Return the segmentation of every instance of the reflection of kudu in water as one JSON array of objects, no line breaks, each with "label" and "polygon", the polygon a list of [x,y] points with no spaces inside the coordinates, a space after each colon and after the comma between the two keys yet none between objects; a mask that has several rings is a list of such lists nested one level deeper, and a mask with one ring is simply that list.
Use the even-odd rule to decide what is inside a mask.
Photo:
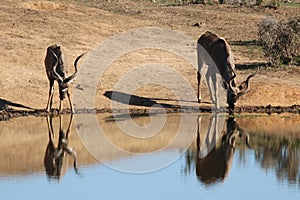
[{"label": "reflection of kudu in water", "polygon": [[68,167],[67,156],[64,155],[67,154],[72,156],[74,160],[73,165],[75,171],[78,175],[77,162],[77,158],[75,150],[71,147],[69,147],[68,142],[68,137],[70,130],[73,118],[73,115],[71,115],[68,127],[66,132],[63,131],[62,126],[62,118],[60,114],[59,119],[59,134],[58,145],[59,146],[55,147],[54,142],[54,134],[52,122],[52,117],[47,116],[47,121],[49,138],[49,142],[47,146],[44,158],[44,164],[47,176],[50,178],[59,179],[61,175],[65,173],[66,172]]},{"label": "reflection of kudu in water", "polygon": [[205,137],[204,141],[201,141],[200,130],[200,125],[201,117],[199,117],[198,125],[197,142],[197,152],[196,169],[196,173],[200,181],[206,184],[211,184],[220,181],[224,180],[228,173],[230,169],[232,163],[234,150],[235,146],[235,137],[237,136],[241,137],[245,135],[247,146],[249,143],[249,138],[248,134],[245,134],[243,130],[239,128],[238,124],[236,122],[234,117],[228,118],[226,125],[226,132],[223,131],[223,121],[221,116],[213,115],[210,120],[208,131]]}]

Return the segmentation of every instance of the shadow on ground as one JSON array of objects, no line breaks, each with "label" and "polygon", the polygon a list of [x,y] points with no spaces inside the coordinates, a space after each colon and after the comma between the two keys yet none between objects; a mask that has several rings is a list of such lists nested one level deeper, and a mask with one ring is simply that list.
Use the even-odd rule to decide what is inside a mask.
[{"label": "shadow on ground", "polygon": [[165,103],[158,103],[157,100],[160,100],[173,101],[169,99],[155,99],[151,98],[143,97],[138,96],[116,91],[106,91],[103,95],[111,100],[119,102],[125,104],[138,106],[153,107],[159,107],[163,106],[165,108],[180,108],[178,107],[180,106],[171,104]]},{"label": "shadow on ground", "polygon": [[236,41],[229,41],[229,45],[242,46],[260,46],[260,42],[257,40],[252,40],[244,41],[238,40]]},{"label": "shadow on ground", "polygon": [[10,107],[12,107],[21,108],[34,110],[35,109],[21,104],[12,102],[4,99],[0,98],[0,111],[3,110],[5,110],[9,108]]},{"label": "shadow on ground", "polygon": [[236,64],[235,65],[236,69],[241,70],[255,69],[263,67],[265,67],[269,66],[269,63],[261,62],[254,62],[252,63]]}]

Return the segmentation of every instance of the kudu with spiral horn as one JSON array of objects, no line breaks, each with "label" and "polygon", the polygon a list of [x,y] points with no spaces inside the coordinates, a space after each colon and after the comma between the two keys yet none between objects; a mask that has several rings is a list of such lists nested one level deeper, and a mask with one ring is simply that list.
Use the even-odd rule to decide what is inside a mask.
[{"label": "kudu with spiral horn", "polygon": [[60,50],[60,45],[56,44],[55,45],[49,46],[47,49],[47,53],[44,61],[46,70],[47,76],[49,80],[49,92],[48,101],[46,109],[47,113],[48,111],[49,113],[52,107],[52,102],[54,90],[54,82],[57,81],[59,86],[59,95],[60,101],[59,112],[63,111],[62,110],[62,102],[65,98],[66,93],[69,101],[71,112],[74,113],[74,111],[71,100],[69,90],[69,86],[72,81],[76,78],[78,69],[77,68],[77,64],[79,60],[85,53],[84,53],[77,57],[74,63],[75,73],[68,77],[66,77],[65,72],[61,49]]},{"label": "kudu with spiral horn", "polygon": [[[222,78],[224,87],[227,91],[227,103],[229,107],[229,112],[233,113],[235,106],[235,104],[240,97],[248,92],[250,88],[250,79],[258,73],[258,69],[252,74],[247,77],[245,81],[241,83],[237,88],[236,83],[236,75],[233,54],[228,43],[224,39],[220,38],[215,34],[211,32],[207,31],[198,39],[197,46],[198,68],[197,76],[198,84],[198,94],[197,96],[199,104],[201,101],[201,94],[200,90],[201,76],[201,72],[204,67],[208,67],[205,76],[206,76],[207,82],[211,97],[212,102],[215,103],[217,108],[219,107],[218,97],[218,93],[217,80],[216,75],[220,74]],[[213,88],[211,85],[212,82]]]}]

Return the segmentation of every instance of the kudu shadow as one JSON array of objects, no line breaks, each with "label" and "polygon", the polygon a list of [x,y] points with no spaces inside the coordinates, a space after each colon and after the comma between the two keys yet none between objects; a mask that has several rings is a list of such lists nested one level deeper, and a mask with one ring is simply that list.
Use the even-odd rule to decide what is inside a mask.
[{"label": "kudu shadow", "polygon": [[50,180],[60,180],[61,176],[63,176],[66,172],[68,168],[68,155],[72,156],[73,160],[73,167],[76,174],[80,175],[80,174],[77,167],[77,156],[76,152],[73,148],[69,146],[68,141],[68,136],[69,136],[72,123],[73,119],[73,115],[71,114],[67,130],[65,131],[63,130],[62,119],[62,115],[59,115],[59,130],[58,143],[57,147],[54,143],[55,143],[55,133],[54,133],[52,120],[53,116],[48,114],[47,118],[47,122],[48,132],[49,141],[47,145],[44,157],[44,165],[47,177]]},{"label": "kudu shadow", "polygon": [[13,107],[26,109],[35,110],[35,109],[21,104],[12,102],[4,99],[0,98],[0,111],[9,109],[9,107]]},{"label": "kudu shadow", "polygon": [[[169,99],[161,98],[153,98],[143,97],[126,93],[122,92],[114,91],[106,91],[103,95],[109,99],[123,104],[136,106],[147,107],[158,108],[162,108],[174,110],[186,110],[199,112],[200,110],[204,112],[209,112],[212,110],[211,109],[210,105],[206,106],[203,106],[199,107],[198,101],[188,100]],[[147,112],[148,113],[130,113],[130,115],[126,114],[125,115],[121,114],[119,118],[138,117],[143,116],[147,116],[151,115]],[[118,117],[117,118],[115,114],[114,118],[106,119],[111,121],[115,121]],[[213,104],[210,102],[202,102],[208,104]],[[168,101],[173,103],[165,103],[162,101],[168,102]],[[173,102],[179,102],[179,105],[175,103]],[[188,104],[183,104],[186,103]]]},{"label": "kudu shadow", "polygon": [[[164,101],[177,101],[179,100],[167,99],[155,98],[151,98],[143,97],[135,95],[125,93],[116,91],[106,91],[103,95],[111,100],[119,102],[125,104],[138,106],[153,107],[157,107],[159,104],[159,107],[164,106],[162,107],[169,108],[180,108],[178,107],[180,106],[171,104],[165,103],[160,103],[156,102],[159,100]],[[188,102],[192,102],[190,101],[185,101]],[[195,102],[196,104],[196,101],[192,101]]]},{"label": "kudu shadow", "polygon": [[146,112],[148,113],[135,113],[121,114],[111,115],[105,118],[105,122],[111,122],[122,121],[126,120],[131,119],[142,117],[147,117],[159,115],[156,113],[150,113]]},{"label": "kudu shadow", "polygon": [[219,182],[223,182],[227,176],[231,168],[235,148],[236,144],[236,136],[246,140],[244,141],[249,148],[249,135],[244,130],[240,128],[236,121],[236,119],[232,116],[225,120],[225,116],[222,116],[218,114],[211,114],[210,121],[208,127],[207,133],[201,133],[201,116],[198,117],[197,145],[196,173],[198,180],[206,185],[211,185],[215,184]]},{"label": "kudu shadow", "polygon": [[259,62],[254,62],[252,63],[236,64],[235,65],[236,69],[241,70],[255,69],[269,66],[269,63]]},{"label": "kudu shadow", "polygon": [[260,46],[260,42],[257,40],[248,40],[244,41],[240,40],[235,40],[237,41],[231,41],[227,42],[230,44],[228,45],[243,46]]}]

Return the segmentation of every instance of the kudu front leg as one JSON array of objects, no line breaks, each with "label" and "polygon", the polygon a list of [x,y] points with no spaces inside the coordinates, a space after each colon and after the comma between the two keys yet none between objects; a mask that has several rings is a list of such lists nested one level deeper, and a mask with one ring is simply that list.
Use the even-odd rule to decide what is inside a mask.
[{"label": "kudu front leg", "polygon": [[49,90],[48,101],[46,109],[47,112],[51,112],[50,111],[52,107],[52,102],[54,91],[54,82],[51,81],[50,83]]},{"label": "kudu front leg", "polygon": [[213,92],[212,97],[212,103],[216,104],[215,105],[215,108],[219,109],[218,108],[220,107],[219,104],[218,91],[219,93],[218,88],[217,79],[216,74],[213,74],[211,77],[213,87],[213,91],[211,92]]},{"label": "kudu front leg", "polygon": [[216,100],[215,93],[216,95],[215,91],[215,87],[214,83],[213,83],[215,79],[212,74],[208,73],[206,75],[206,79],[210,95],[211,103],[215,104]]}]

